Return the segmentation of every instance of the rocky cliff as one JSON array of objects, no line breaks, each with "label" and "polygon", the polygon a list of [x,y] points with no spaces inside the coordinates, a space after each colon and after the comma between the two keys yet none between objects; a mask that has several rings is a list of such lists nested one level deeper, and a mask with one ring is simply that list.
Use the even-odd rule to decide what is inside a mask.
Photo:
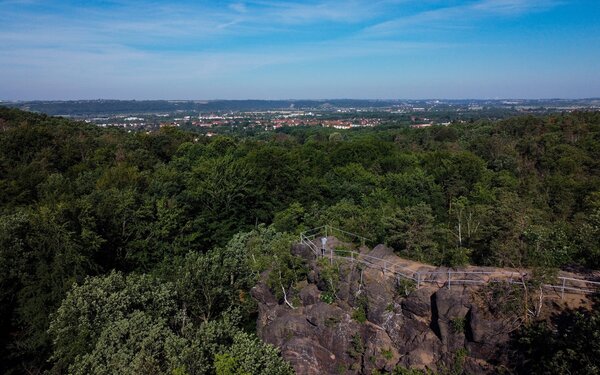
[{"label": "rocky cliff", "polygon": [[[467,287],[460,285],[429,284],[418,288],[412,283],[385,274],[380,270],[345,260],[330,262],[326,259],[317,260],[307,248],[299,245],[292,250],[295,254],[306,259],[311,270],[306,280],[301,282],[287,296],[294,308],[278,300],[265,283],[260,283],[251,291],[259,306],[258,333],[263,340],[280,348],[285,359],[292,363],[298,374],[367,374],[391,372],[397,367],[459,373],[463,372],[481,374],[497,372],[509,363],[507,346],[512,332],[522,321],[522,294],[518,287],[496,285],[492,287]],[[395,257],[390,249],[380,245],[372,250],[362,248],[363,252],[391,259]],[[556,302],[546,302],[547,308],[557,308]],[[334,286],[330,284],[332,275],[336,278]]]}]

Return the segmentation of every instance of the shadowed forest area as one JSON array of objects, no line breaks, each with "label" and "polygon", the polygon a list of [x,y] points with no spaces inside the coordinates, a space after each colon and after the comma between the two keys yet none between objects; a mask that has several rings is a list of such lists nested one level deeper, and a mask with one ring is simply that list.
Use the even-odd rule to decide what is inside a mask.
[{"label": "shadowed forest area", "polygon": [[[550,270],[600,268],[600,112],[578,112],[540,117],[517,117],[496,122],[483,121],[417,129],[387,126],[343,132],[328,129],[300,127],[250,135],[208,137],[170,127],[149,133],[100,128],[63,119],[0,107],[0,359],[0,373],[52,373],[289,374],[293,371],[272,346],[262,343],[255,335],[256,304],[248,293],[263,272],[271,269],[269,285],[278,293],[306,276],[306,267],[288,251],[301,230],[331,224],[391,246],[400,256],[438,265],[457,266],[469,264]],[[597,345],[583,345],[599,335],[598,312],[564,313],[553,330],[546,322],[524,328],[515,347],[520,356],[514,371],[562,373],[585,367],[587,373],[599,373]],[[588,354],[573,357],[569,344]],[[564,360],[546,361],[558,352]],[[573,340],[560,339],[563,331]]]}]

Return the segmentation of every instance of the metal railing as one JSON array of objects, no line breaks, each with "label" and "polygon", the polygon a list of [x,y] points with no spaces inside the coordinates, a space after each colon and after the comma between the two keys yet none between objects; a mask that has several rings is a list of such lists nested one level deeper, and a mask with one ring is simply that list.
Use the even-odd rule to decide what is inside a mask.
[{"label": "metal railing", "polygon": [[[334,258],[348,261],[383,271],[383,275],[390,275],[414,281],[418,289],[428,283],[450,288],[452,284],[465,285],[483,285],[496,282],[502,282],[522,285],[527,279],[527,273],[508,271],[479,271],[457,270],[432,271],[416,270],[400,262],[396,262],[351,250],[341,249],[324,249],[319,246],[318,241],[323,237],[333,236],[338,233],[360,240],[362,245],[370,239],[327,225],[326,225],[300,233],[300,243],[309,247],[316,257],[329,257],[332,263]],[[559,293],[562,299],[566,293],[591,294],[600,292],[600,282],[567,277],[558,277],[559,285],[545,284],[541,285],[546,289]]]}]

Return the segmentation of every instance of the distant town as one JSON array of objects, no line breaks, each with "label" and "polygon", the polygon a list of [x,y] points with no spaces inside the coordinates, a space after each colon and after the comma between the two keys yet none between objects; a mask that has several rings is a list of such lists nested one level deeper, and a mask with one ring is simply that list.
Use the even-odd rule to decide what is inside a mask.
[{"label": "distant town", "polygon": [[129,101],[109,100],[2,102],[0,104],[26,110],[76,119],[102,127],[119,127],[131,130],[142,130],[151,131],[166,127],[176,127],[193,128],[206,135],[210,136],[225,129],[249,129],[271,131],[287,127],[307,126],[326,127],[340,130],[387,125],[401,125],[419,128],[477,121],[481,119],[496,120],[520,114],[533,115],[600,109],[600,99],[587,99],[573,100],[561,99],[519,100],[515,99],[497,100],[343,100],[227,100],[205,101]]}]

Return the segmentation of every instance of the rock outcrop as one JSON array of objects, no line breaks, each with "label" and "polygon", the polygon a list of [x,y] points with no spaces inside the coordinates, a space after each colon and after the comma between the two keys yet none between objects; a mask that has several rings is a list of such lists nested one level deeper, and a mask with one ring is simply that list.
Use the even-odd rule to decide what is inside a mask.
[{"label": "rock outcrop", "polygon": [[[432,284],[418,289],[379,270],[345,260],[330,265],[326,262],[317,263],[309,250],[295,245],[294,253],[305,258],[311,269],[307,282],[300,284],[295,292],[295,305],[293,309],[279,301],[264,284],[257,285],[251,293],[258,302],[259,312],[257,331],[263,340],[280,348],[283,356],[293,365],[298,374],[372,374],[374,370],[390,372],[397,366],[437,371],[461,366],[466,372],[478,374],[494,373],[507,360],[504,355],[510,332],[514,327],[514,319],[502,319],[488,309],[475,295],[475,289],[459,285],[447,286]],[[339,278],[334,301],[324,302],[323,294],[327,292],[327,283],[323,278],[324,267],[335,267]],[[391,250],[380,245],[369,253],[385,259],[396,257]]]}]

